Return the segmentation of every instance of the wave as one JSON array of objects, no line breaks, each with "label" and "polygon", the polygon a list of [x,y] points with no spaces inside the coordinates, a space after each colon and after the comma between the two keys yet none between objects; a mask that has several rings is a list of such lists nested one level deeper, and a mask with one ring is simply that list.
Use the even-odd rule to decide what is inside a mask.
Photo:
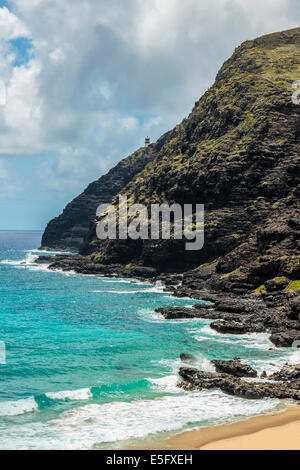
[{"label": "wave", "polygon": [[129,392],[144,389],[151,388],[151,381],[147,379],[142,379],[137,381],[122,383],[103,384],[99,386],[95,386],[90,388],[85,388],[73,390],[67,390],[55,392],[47,392],[43,394],[29,397],[29,398],[12,401],[0,402],[0,417],[11,416],[16,416],[35,411],[40,408],[44,408],[53,404],[50,402],[71,401],[86,401],[106,395],[111,396],[125,394]]},{"label": "wave", "polygon": [[[53,419],[47,422],[29,422],[8,428],[3,432],[0,423],[0,449],[90,449],[97,444],[112,443],[118,441],[117,445],[122,446],[122,442],[134,439],[142,439],[153,434],[180,431],[197,426],[215,424],[237,420],[241,418],[268,412],[279,405],[280,401],[275,399],[251,400],[229,396],[218,390],[213,390],[186,392],[176,387],[178,377],[174,374],[159,378],[150,378],[135,382],[123,384],[102,385],[98,387],[50,393],[44,394],[49,400],[87,400],[106,391],[110,393],[112,389],[122,391],[128,391],[130,387],[150,387],[162,393],[172,394],[153,399],[141,399],[133,401],[113,401],[103,404],[91,403],[72,408],[59,415],[57,419]],[[37,410],[39,406],[33,396],[25,400],[19,400],[15,402],[5,402],[0,405],[0,416],[15,416]]]},{"label": "wave", "polygon": [[54,272],[62,274],[68,276],[77,274],[74,270],[66,271],[61,269],[49,270],[50,263],[38,264],[34,262],[39,258],[39,255],[32,254],[39,251],[38,250],[34,251],[35,250],[29,250],[25,258],[20,260],[2,260],[0,263],[1,264],[14,266],[16,268],[26,269],[34,271],[41,271]]},{"label": "wave", "polygon": [[164,292],[164,288],[163,286],[156,283],[155,285],[148,288],[122,290],[101,290],[103,289],[95,290],[94,290],[90,292],[97,293],[102,293],[119,294],[123,294],[128,295],[132,294],[149,293],[153,293],[169,295],[171,294],[167,292]]},{"label": "wave", "polygon": [[29,252],[42,254],[46,254],[51,256],[52,255],[73,255],[77,254],[73,252],[55,251],[51,251],[35,249],[30,249],[32,250],[25,250],[25,252]]},{"label": "wave", "polygon": [[[203,320],[198,318],[186,318],[178,319],[166,320],[162,315],[162,314],[150,308],[143,308],[138,310],[138,316],[144,321],[152,323],[162,323],[166,325],[173,324],[196,324],[203,323]],[[190,306],[185,305],[184,307],[189,308]],[[174,300],[174,298],[171,299]]]},{"label": "wave", "polygon": [[29,397],[29,398],[12,401],[0,402],[0,417],[11,416],[16,416],[24,414],[33,412],[37,410],[41,407],[44,407],[49,404],[47,399],[61,401],[67,400],[74,401],[81,401],[88,400],[93,397],[91,390],[92,389],[87,388],[75,390],[68,391],[50,392],[41,395],[33,396]]},{"label": "wave", "polygon": [[300,351],[295,348],[286,348],[283,350],[275,350],[275,354],[280,354],[280,356],[275,357],[268,360],[257,359],[253,361],[254,367],[260,372],[265,371],[268,375],[281,370],[286,364],[295,365],[300,363]]},{"label": "wave", "polygon": [[124,294],[128,295],[131,294],[150,293],[162,293],[156,291],[152,288],[148,288],[150,289],[129,290],[120,291],[114,290],[94,290],[90,292],[96,293],[100,293],[119,294]]},{"label": "wave", "polygon": [[120,279],[112,278],[101,278],[104,283],[122,283],[134,285],[143,285],[148,284],[147,282],[143,282],[132,278],[126,279],[118,278]]},{"label": "wave", "polygon": [[169,396],[153,400],[142,400],[131,402],[114,402],[102,405],[96,404],[91,404],[70,410],[62,414],[60,418],[51,421],[51,426],[53,426],[61,439],[55,444],[60,448],[90,448],[97,443],[110,443],[115,442],[117,437],[119,443],[131,439],[137,439],[164,432],[179,431],[202,423],[206,424],[223,421],[231,421],[240,417],[258,414],[269,411],[279,404],[279,400],[246,400],[234,397],[230,397],[221,392],[215,391],[203,391]]},{"label": "wave", "polygon": [[91,390],[88,388],[85,388],[81,389],[70,391],[53,392],[49,392],[45,394],[46,396],[47,397],[53,400],[70,400],[74,401],[79,400],[87,400],[93,397]]},{"label": "wave", "polygon": [[[24,267],[35,266],[39,267],[40,266],[35,264],[36,258],[37,260],[39,256],[32,253],[32,251],[29,251],[24,259],[18,260],[2,260],[0,263],[6,265],[4,264],[8,265]],[[42,265],[43,267],[46,265]]]},{"label": "wave", "polygon": [[166,321],[160,313],[150,308],[149,309],[145,308],[137,310],[138,316],[144,321],[146,321],[152,323],[166,323]]},{"label": "wave", "polygon": [[194,353],[195,360],[192,364],[189,362],[182,361],[180,358],[176,359],[162,359],[157,361],[153,361],[167,368],[173,372],[173,376],[176,376],[178,380],[178,373],[179,369],[185,365],[190,365],[188,366],[194,367],[207,372],[215,372],[215,368],[209,359],[205,358],[202,354]]},{"label": "wave", "polygon": [[238,345],[242,346],[246,348],[251,348],[264,350],[268,350],[274,347],[273,343],[270,341],[268,333],[252,333],[237,335],[220,333],[214,330],[210,327],[211,321],[209,321],[209,324],[204,325],[199,329],[194,329],[189,331],[194,334],[193,335],[197,341],[201,342],[205,341],[220,342],[224,344],[229,344]]},{"label": "wave", "polygon": [[159,378],[147,378],[148,382],[151,384],[154,389],[156,389],[161,392],[166,393],[170,393],[174,394],[182,393],[181,389],[177,387],[178,381],[178,375],[168,375],[170,376],[166,376]]},{"label": "wave", "polygon": [[0,402],[0,415],[1,417],[10,416],[16,416],[32,412],[38,409],[38,405],[33,396],[28,398],[14,401]]}]

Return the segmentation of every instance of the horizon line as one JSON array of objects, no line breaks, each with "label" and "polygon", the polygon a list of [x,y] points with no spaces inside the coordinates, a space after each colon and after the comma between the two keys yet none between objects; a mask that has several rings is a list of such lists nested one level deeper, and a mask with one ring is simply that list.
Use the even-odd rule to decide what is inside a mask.
[{"label": "horizon line", "polygon": [[41,229],[1,229],[0,227],[0,232],[42,232],[45,230]]}]

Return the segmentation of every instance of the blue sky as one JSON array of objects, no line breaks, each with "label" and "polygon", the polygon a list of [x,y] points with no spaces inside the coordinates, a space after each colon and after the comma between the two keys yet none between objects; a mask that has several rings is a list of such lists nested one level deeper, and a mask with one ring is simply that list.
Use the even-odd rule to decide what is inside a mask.
[{"label": "blue sky", "polygon": [[97,179],[120,160],[142,145],[147,134],[154,140],[182,120],[191,110],[195,102],[212,83],[219,68],[241,42],[266,33],[300,26],[300,6],[296,0],[212,0],[208,1],[190,0],[142,0],[63,0],[0,0],[0,78],[6,89],[6,104],[0,107],[0,229],[43,229],[49,220],[60,214],[65,205],[92,181]]}]

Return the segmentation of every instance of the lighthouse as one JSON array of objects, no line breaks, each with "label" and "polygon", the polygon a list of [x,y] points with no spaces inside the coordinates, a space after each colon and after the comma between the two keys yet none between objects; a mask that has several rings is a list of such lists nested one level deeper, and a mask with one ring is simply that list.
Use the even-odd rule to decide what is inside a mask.
[{"label": "lighthouse", "polygon": [[145,139],[145,146],[146,146],[150,145],[150,138],[148,135]]}]

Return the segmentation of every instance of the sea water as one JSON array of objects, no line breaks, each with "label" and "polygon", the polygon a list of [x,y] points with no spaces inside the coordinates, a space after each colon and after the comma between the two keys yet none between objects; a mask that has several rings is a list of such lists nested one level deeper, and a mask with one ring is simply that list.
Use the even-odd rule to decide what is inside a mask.
[{"label": "sea water", "polygon": [[165,438],[183,430],[237,420],[247,416],[260,414],[281,406],[279,399],[249,400],[229,396],[218,390],[186,392],[177,387],[179,366],[185,365],[179,359],[180,353],[192,353],[197,359],[195,366],[208,371],[213,369],[210,360],[215,359],[231,359],[237,355],[260,370],[277,370],[287,361],[292,361],[296,353],[292,349],[275,350],[265,334],[235,336],[218,334],[210,328],[210,321],[197,319],[187,320],[165,320],[154,309],[164,306],[193,306],[196,300],[176,298],[165,292],[160,282],[154,285],[126,279],[117,279],[49,271],[46,266],[34,265],[41,236],[39,232],[4,232],[0,233],[0,340],[6,344],[6,364],[0,364],[0,449],[72,449],[115,448],[135,444],[141,445],[145,440]]}]

